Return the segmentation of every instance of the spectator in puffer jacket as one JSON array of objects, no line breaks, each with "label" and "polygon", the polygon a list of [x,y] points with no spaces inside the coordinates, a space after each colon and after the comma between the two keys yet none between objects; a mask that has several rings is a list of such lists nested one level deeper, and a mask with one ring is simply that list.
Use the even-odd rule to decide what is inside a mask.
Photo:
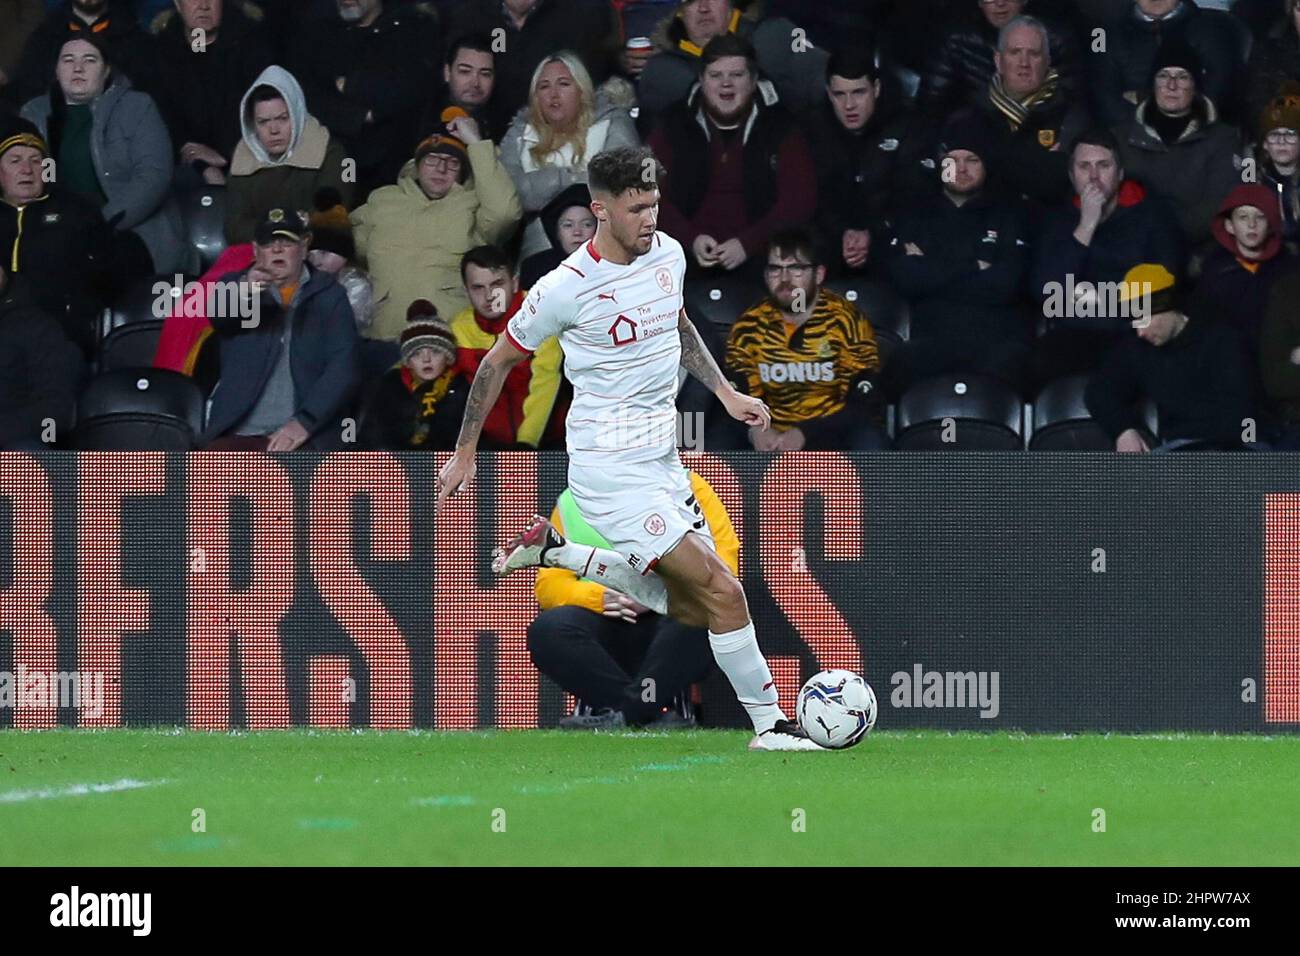
[{"label": "spectator in puffer jacket", "polygon": [[520,282],[522,288],[531,288],[541,277],[559,267],[562,262],[582,244],[594,237],[597,223],[590,207],[591,197],[586,184],[574,184],[557,196],[539,216],[551,244],[549,248],[530,256],[521,263]]},{"label": "spectator in puffer jacket", "polygon": [[1125,16],[1105,27],[1105,51],[1090,53],[1091,90],[1094,98],[1093,111],[1099,121],[1109,126],[1123,124],[1131,119],[1135,107],[1149,95],[1150,80],[1157,51],[1167,41],[1178,40],[1193,48],[1204,65],[1204,77],[1199,90],[1214,103],[1218,111],[1232,114],[1236,105],[1238,78],[1244,66],[1234,26],[1228,14],[1213,10],[1201,10],[1193,0],[1136,0]]},{"label": "spectator in puffer jacket", "polygon": [[118,232],[118,243],[136,242],[141,271],[168,274],[192,270],[193,256],[183,241],[180,214],[170,197],[174,166],[171,140],[153,99],[133,88],[129,79],[112,68],[103,43],[91,34],[67,41],[60,50],[52,91],[25,104],[21,114],[40,129],[57,163],[59,188],[76,194],[99,208],[105,221]]},{"label": "spectator in puffer jacket", "polygon": [[1203,75],[1200,59],[1194,48],[1176,39],[1162,46],[1152,64],[1151,96],[1137,107],[1134,117],[1116,130],[1120,143],[1122,162],[1128,174],[1168,201],[1178,217],[1185,236],[1194,246],[1208,242],[1213,218],[1224,197],[1241,181],[1240,165],[1241,139],[1238,129],[1220,121],[1214,101],[1198,93]]}]

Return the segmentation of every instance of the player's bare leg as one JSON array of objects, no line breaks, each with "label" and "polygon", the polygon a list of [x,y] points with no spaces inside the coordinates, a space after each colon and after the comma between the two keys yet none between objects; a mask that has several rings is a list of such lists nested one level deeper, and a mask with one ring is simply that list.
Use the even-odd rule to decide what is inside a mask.
[{"label": "player's bare leg", "polygon": [[780,709],[777,690],[768,665],[759,648],[741,584],[718,555],[695,533],[687,533],[676,547],[660,558],[655,569],[667,585],[669,613],[676,619],[691,626],[707,626],[709,640],[716,662],[727,677],[754,725],[756,736],[750,745],[753,750],[821,750]]}]

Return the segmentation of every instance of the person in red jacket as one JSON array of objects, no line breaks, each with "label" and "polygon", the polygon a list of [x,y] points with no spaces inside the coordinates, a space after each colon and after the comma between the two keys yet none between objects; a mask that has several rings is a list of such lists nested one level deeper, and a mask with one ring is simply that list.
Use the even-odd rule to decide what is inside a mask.
[{"label": "person in red jacket", "polygon": [[[537,449],[545,440],[548,446],[557,438],[554,430],[547,430],[557,403],[561,377],[562,352],[556,338],[548,339],[531,357],[515,366],[507,377],[500,397],[485,419],[481,447],[498,449]],[[472,305],[455,316],[451,324],[458,350],[457,369],[471,383],[483,359],[523,302],[525,292],[519,289],[509,256],[496,246],[484,245],[469,250],[461,260],[461,276]],[[555,420],[562,443],[563,408]]]},{"label": "person in red jacket", "polygon": [[779,229],[805,223],[816,208],[816,175],[811,150],[792,116],[778,104],[774,86],[759,78],[754,49],[746,40],[729,33],[712,39],[703,51],[699,84],[686,101],[667,111],[647,142],[669,172],[662,191],[658,227],[683,244],[691,269],[734,271],[747,263],[756,278],[760,277],[767,240]]}]

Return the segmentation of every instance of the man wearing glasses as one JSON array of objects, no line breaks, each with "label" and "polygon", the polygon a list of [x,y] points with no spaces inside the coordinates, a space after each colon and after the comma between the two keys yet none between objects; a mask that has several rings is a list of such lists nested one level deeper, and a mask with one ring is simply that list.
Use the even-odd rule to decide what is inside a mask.
[{"label": "man wearing glasses", "polygon": [[475,247],[502,243],[511,235],[523,212],[512,178],[499,161],[494,143],[481,135],[476,121],[465,114],[449,119],[446,130],[423,139],[394,184],[374,191],[365,205],[351,213],[355,244],[375,284],[376,315],[368,336],[395,343],[405,328],[407,308],[418,299],[431,301],[440,316],[454,316],[471,306],[459,273],[463,255]]},{"label": "man wearing glasses", "polygon": [[1138,106],[1132,119],[1119,131],[1122,164],[1129,177],[1142,183],[1171,205],[1185,236],[1196,246],[1211,239],[1211,225],[1222,201],[1241,180],[1237,157],[1242,146],[1238,129],[1220,121],[1216,105],[1200,92],[1203,71],[1200,56],[1187,44],[1173,39],[1162,46],[1153,65],[1150,97]]},{"label": "man wearing glasses", "polygon": [[739,317],[730,332],[726,356],[729,377],[736,389],[763,400],[772,411],[771,429],[748,428],[747,441],[736,445],[762,451],[831,450],[879,450],[888,446],[878,423],[880,358],[871,324],[854,304],[822,286],[827,270],[818,260],[814,239],[803,230],[786,230],[776,233],[768,243],[764,276],[769,295]]}]

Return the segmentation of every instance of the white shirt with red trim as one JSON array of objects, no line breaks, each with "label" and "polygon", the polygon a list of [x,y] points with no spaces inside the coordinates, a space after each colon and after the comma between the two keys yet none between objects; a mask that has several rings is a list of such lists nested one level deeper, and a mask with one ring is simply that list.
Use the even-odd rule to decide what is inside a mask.
[{"label": "white shirt with red trim", "polygon": [[525,352],[535,351],[549,336],[557,336],[563,351],[565,375],[573,385],[574,397],[566,422],[566,441],[571,464],[597,466],[603,462],[635,463],[663,458],[676,450],[676,400],[681,352],[678,329],[686,262],[681,244],[663,232],[656,232],[650,251],[626,266],[599,257],[592,241],[583,245],[533,287],[505,329],[511,342]]}]

